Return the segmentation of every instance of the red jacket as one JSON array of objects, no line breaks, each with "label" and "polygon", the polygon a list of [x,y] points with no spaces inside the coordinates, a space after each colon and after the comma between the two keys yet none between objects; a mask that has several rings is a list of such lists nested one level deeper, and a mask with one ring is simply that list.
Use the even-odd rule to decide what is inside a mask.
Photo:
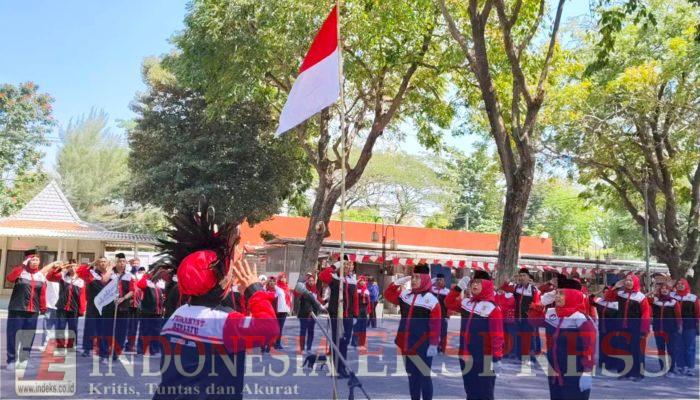
[{"label": "red jacket", "polygon": [[59,283],[60,287],[59,292],[59,297],[56,303],[57,309],[61,309],[67,311],[77,311],[80,316],[84,315],[86,307],[86,285],[84,281],[75,274],[71,277],[67,276],[64,271],[57,269],[53,269],[45,276],[48,281]]},{"label": "red jacket", "polygon": [[248,349],[260,347],[268,344],[274,339],[279,336],[280,332],[276,317],[276,313],[272,305],[275,298],[274,293],[267,292],[263,290],[259,290],[252,295],[249,299],[247,309],[251,314],[248,316],[236,311],[229,313],[223,329],[223,339],[226,349],[230,352],[234,353]]},{"label": "red jacket", "polygon": [[47,311],[46,296],[46,279],[39,269],[32,270],[27,266],[21,265],[14,268],[6,277],[7,281],[15,283],[14,284],[8,307],[9,311],[40,312],[43,313]]},{"label": "red jacket", "polygon": [[502,311],[504,318],[504,322],[509,323],[515,323],[515,299],[512,293],[503,291],[504,292],[495,296],[496,303]]},{"label": "red jacket", "polygon": [[[384,296],[387,301],[400,307],[401,318],[397,332],[395,342],[404,354],[414,354],[426,348],[428,344],[436,346],[439,344],[441,328],[441,307],[436,296],[431,293],[429,285],[423,292],[415,293],[409,290],[402,292],[404,288],[391,283],[385,291]],[[431,281],[427,276],[428,285]]]},{"label": "red jacket", "polygon": [[[489,355],[496,359],[503,358],[504,337],[503,324],[504,317],[502,311],[496,303],[491,281],[482,280],[486,298],[473,298],[469,297],[461,299],[461,290],[457,287],[453,288],[447,296],[445,302],[448,310],[459,313],[462,318],[460,333],[463,339],[460,343],[459,355],[470,355],[479,358]],[[490,290],[486,287],[490,284]],[[472,338],[476,343],[472,343]]]}]

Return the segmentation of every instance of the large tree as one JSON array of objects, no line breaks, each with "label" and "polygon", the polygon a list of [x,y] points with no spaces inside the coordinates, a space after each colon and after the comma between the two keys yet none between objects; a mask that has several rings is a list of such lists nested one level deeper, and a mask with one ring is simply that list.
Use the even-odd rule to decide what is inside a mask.
[{"label": "large tree", "polygon": [[[387,0],[379,1],[345,2],[339,18],[344,64],[346,114],[340,115],[337,107],[330,107],[287,135],[295,138],[318,176],[301,263],[302,270],[313,268],[323,239],[328,236],[327,226],[341,194],[341,169],[345,167],[346,188],[352,188],[360,179],[372,155],[375,145],[382,135],[397,134],[401,123],[411,119],[422,133],[435,125],[447,128],[452,114],[452,108],[441,100],[447,84],[442,77],[442,51],[437,32],[439,11],[432,0]],[[166,63],[184,82],[201,91],[212,107],[220,107],[249,98],[262,99],[276,110],[280,109],[298,72],[298,67],[323,19],[330,10],[330,4],[313,0],[215,0],[193,2],[185,23],[185,30],[173,40],[181,51]],[[355,148],[359,153],[357,159],[342,166],[343,153],[338,125],[339,117],[345,120],[347,142],[345,160]]]},{"label": "large tree", "polygon": [[[656,27],[652,30],[640,30],[634,23],[627,23],[615,35],[615,45],[607,57],[607,62],[586,78],[575,81],[559,94],[563,122],[552,137],[554,150],[576,164],[581,172],[580,181],[591,188],[591,192],[611,208],[622,207],[642,227],[646,225],[645,196],[647,200],[649,230],[651,238],[651,252],[659,261],[667,264],[674,278],[682,277],[694,265],[695,290],[700,289],[700,266],[697,261],[700,253],[700,152],[698,131],[700,127],[700,44],[694,39],[700,18],[698,8],[683,0],[671,2],[650,0],[647,8],[655,10]],[[593,51],[583,48],[580,53],[594,59]],[[587,49],[593,48],[590,37]]]},{"label": "large tree", "polygon": [[[543,22],[548,3],[544,0],[483,0],[454,1],[446,0],[437,0],[450,32],[465,61],[457,76],[461,92],[471,105],[479,104],[483,109],[487,130],[495,143],[506,184],[506,201],[502,220],[496,278],[500,282],[511,276],[518,264],[520,239],[522,232],[524,216],[533,182],[539,139],[542,129],[538,123],[555,56],[558,52],[557,37],[565,0],[556,0],[552,25]],[[537,37],[544,43],[544,49],[532,40]]]},{"label": "large tree", "polygon": [[40,167],[42,157],[41,146],[47,143],[46,135],[53,127],[55,122],[51,114],[53,98],[47,94],[38,92],[38,86],[31,82],[27,82],[18,85],[4,84],[0,86],[0,216],[9,214],[23,206],[36,192],[42,186],[46,183],[47,177]]},{"label": "large tree", "polygon": [[[410,225],[421,223],[424,216],[438,208],[444,194],[442,188],[444,183],[423,155],[410,154],[400,151],[394,152],[384,151],[374,155],[369,163],[363,175],[354,187],[349,191],[347,205],[349,211],[353,209],[369,209],[376,210],[375,214],[382,217],[386,223]],[[355,214],[364,219],[366,214]]]},{"label": "large tree", "polygon": [[129,192],[127,198],[138,202],[156,205],[169,212],[179,208],[189,208],[197,204],[202,194],[216,207],[215,212],[233,222],[247,221],[253,223],[267,218],[278,211],[285,199],[294,193],[296,182],[302,181],[307,172],[301,151],[288,140],[278,140],[273,137],[274,128],[268,105],[253,101],[241,102],[212,111],[201,94],[180,84],[173,76],[162,70],[157,62],[149,59],[144,65],[144,74],[148,89],[132,107],[138,118],[128,132],[130,149],[129,162],[132,172]]},{"label": "large tree", "polygon": [[446,227],[453,229],[460,229],[483,232],[498,232],[503,213],[503,207],[502,200],[505,192],[498,163],[487,146],[480,145],[470,154],[465,154],[454,149],[449,149],[443,157],[441,177],[447,184],[448,195],[443,206],[443,211],[450,222]]},{"label": "large tree", "polygon": [[128,149],[123,139],[116,135],[111,133],[107,127],[108,117],[104,111],[92,110],[89,114],[71,121],[61,132],[63,143],[57,157],[56,170],[60,177],[60,182],[71,203],[84,218],[98,222],[100,214],[99,209],[116,201],[123,196],[129,176],[127,163],[128,159]]}]

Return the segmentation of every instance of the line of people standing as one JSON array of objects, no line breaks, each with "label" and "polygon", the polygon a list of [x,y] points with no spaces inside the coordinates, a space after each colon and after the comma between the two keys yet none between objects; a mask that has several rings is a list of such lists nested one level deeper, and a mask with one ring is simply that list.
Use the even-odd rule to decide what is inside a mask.
[{"label": "line of people standing", "polygon": [[[45,347],[50,339],[55,339],[55,346],[61,351],[76,350],[79,318],[85,316],[82,343],[82,355],[87,357],[96,352],[104,363],[111,354],[115,359],[124,352],[135,351],[139,354],[158,354],[158,335],[165,311],[165,286],[170,277],[164,269],[157,276],[151,277],[140,267],[138,259],[132,259],[128,266],[123,253],[117,253],[113,264],[103,256],[90,265],[78,265],[75,260],[52,262],[41,268],[41,260],[36,250],[28,250],[25,254],[25,261],[10,272],[6,279],[14,284],[8,308],[7,340],[8,344],[7,369],[14,370],[17,362],[24,363],[28,360],[36,332],[39,315],[44,314],[43,338]],[[117,295],[115,300],[106,304],[99,311],[94,300],[111,281],[116,281]]]}]

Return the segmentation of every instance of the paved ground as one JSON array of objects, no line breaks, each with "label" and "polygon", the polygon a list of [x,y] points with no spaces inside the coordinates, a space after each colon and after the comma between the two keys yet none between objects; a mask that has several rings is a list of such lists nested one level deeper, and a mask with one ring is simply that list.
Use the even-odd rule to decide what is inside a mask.
[{"label": "paved ground", "polygon": [[[290,340],[284,351],[262,356],[257,350],[247,357],[246,398],[278,399],[283,398],[327,399],[332,397],[333,380],[328,377],[327,370],[310,372],[301,368],[302,357],[294,354],[298,324],[296,319],[289,318],[284,331]],[[150,398],[152,389],[159,381],[157,370],[161,359],[130,355],[120,362],[115,362],[111,370],[91,358],[75,357],[66,362],[68,369],[76,371],[76,395],[58,397],[104,399],[108,398],[129,399]],[[397,319],[388,318],[380,322],[380,328],[370,330],[367,355],[361,355],[352,347],[349,351],[350,366],[359,373],[362,384],[372,399],[408,399],[408,382],[401,365],[397,366],[397,360],[393,337],[397,324]],[[697,377],[689,378],[648,377],[640,382],[621,381],[608,377],[594,377],[592,399],[619,399],[700,398]],[[524,373],[518,364],[506,363],[496,382],[496,399],[540,399],[549,397],[543,369],[535,369],[532,374]],[[443,399],[465,398],[457,358],[440,355],[433,360],[434,398]],[[0,373],[0,399],[27,398],[16,393],[15,374],[2,369]],[[40,352],[35,351],[22,378],[26,380],[41,375]],[[3,334],[0,343],[1,365],[5,364],[5,318],[0,321]],[[348,398],[347,380],[339,380],[338,384],[339,398]],[[456,333],[459,328],[459,320],[452,318],[448,329]],[[322,351],[319,340],[320,334],[317,327],[315,345]],[[657,368],[657,361],[648,357],[648,364]],[[356,398],[363,398],[361,393],[356,393]]]}]

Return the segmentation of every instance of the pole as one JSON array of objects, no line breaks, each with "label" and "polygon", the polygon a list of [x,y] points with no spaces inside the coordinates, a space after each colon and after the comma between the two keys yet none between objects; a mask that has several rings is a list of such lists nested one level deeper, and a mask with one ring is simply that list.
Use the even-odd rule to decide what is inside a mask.
[{"label": "pole", "polygon": [[650,266],[650,255],[649,232],[649,213],[648,206],[648,179],[647,172],[645,169],[644,182],[644,190],[645,224],[644,228],[645,248],[645,259],[646,281],[646,293],[650,293],[651,289]]},{"label": "pole", "polygon": [[[342,355],[339,351],[342,325],[341,321],[343,317],[344,285],[345,226],[346,188],[346,147],[347,143],[345,118],[346,108],[344,97],[343,55],[342,48],[342,39],[340,27],[340,20],[341,0],[336,0],[338,50],[339,60],[339,85],[340,93],[339,104],[340,124],[341,146],[341,190],[340,219],[340,259],[339,282],[338,311],[336,321],[336,343],[334,343],[334,354],[337,354],[339,360]],[[337,382],[337,374],[334,374],[333,385],[333,398],[338,399]]]},{"label": "pole", "polygon": [[[312,311],[310,315],[316,323],[317,326],[319,327],[323,334],[331,345],[333,352],[337,354],[340,361],[345,365],[349,375],[348,385],[349,389],[349,399],[354,399],[354,388],[359,388],[363,393],[366,399],[369,400],[371,399],[356,376],[354,372],[347,367],[347,360],[343,356],[339,350],[339,348],[333,340],[329,332],[324,328],[315,312]],[[335,385],[335,379],[334,382]]]}]

